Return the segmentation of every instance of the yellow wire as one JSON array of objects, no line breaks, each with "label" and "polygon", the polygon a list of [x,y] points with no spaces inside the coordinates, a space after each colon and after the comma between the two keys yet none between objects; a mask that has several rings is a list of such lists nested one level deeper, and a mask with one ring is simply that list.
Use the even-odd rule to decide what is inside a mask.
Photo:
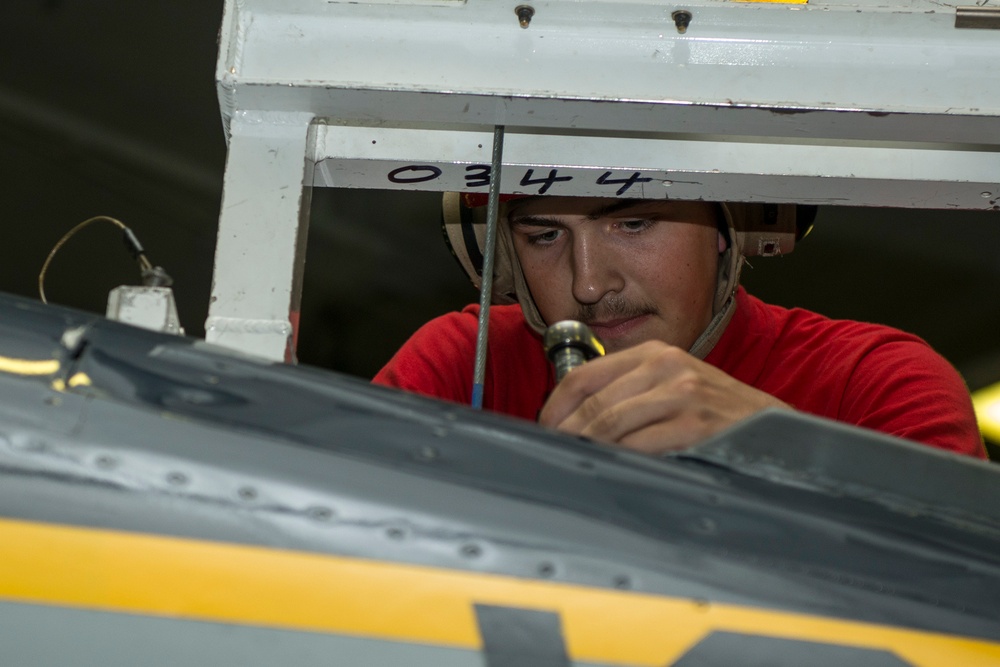
[{"label": "yellow wire", "polygon": [[[38,287],[41,300],[44,303],[48,303],[44,291],[44,279],[50,264],[57,251],[74,235],[80,230],[94,222],[104,220],[112,223],[124,231],[128,229],[122,222],[109,216],[99,215],[88,219],[78,224],[61,237],[51,250],[43,265],[38,278]],[[144,271],[153,268],[145,256],[140,255],[138,259]]]}]

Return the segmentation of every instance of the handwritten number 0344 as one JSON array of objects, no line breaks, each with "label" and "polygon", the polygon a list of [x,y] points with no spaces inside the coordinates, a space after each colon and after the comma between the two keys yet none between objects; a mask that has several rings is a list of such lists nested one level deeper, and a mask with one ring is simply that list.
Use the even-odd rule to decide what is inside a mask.
[{"label": "handwritten number 0344", "polygon": [[[387,177],[390,182],[396,184],[413,184],[430,182],[441,177],[443,173],[441,168],[431,165],[405,165],[389,172]],[[547,174],[536,176],[535,169],[529,168],[524,172],[518,184],[523,187],[538,185],[538,189],[535,194],[542,195],[547,193],[553,185],[574,180],[574,176],[568,175],[560,176],[557,169],[550,169]],[[612,178],[613,172],[605,171],[594,182],[599,185],[619,186],[613,195],[621,196],[637,183],[644,183],[652,181],[653,177],[643,177],[641,172],[635,172],[624,178]],[[491,169],[489,165],[470,165],[465,168],[465,187],[489,187]]]}]

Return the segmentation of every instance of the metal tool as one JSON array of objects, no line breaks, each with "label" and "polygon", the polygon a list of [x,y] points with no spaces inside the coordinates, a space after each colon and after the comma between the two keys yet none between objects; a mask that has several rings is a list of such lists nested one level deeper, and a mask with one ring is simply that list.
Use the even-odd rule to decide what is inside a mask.
[{"label": "metal tool", "polygon": [[556,381],[560,382],[568,372],[594,358],[605,354],[604,346],[588,326],[580,322],[572,320],[564,320],[547,327],[543,338],[543,342],[547,357],[556,367]]}]

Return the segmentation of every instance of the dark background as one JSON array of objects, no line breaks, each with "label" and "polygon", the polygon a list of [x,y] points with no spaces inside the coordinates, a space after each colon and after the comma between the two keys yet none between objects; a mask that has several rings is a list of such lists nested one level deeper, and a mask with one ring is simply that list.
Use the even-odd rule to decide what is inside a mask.
[{"label": "dark background", "polygon": [[[202,336],[207,309],[226,147],[215,91],[214,72],[222,0],[87,0],[6,0],[0,4],[0,146],[3,238],[0,244],[0,290],[37,298],[37,274],[52,245],[73,225],[98,213],[117,217],[136,231],[152,260],[173,274],[182,323],[190,335]],[[805,307],[838,317],[884,322],[922,335],[957,366],[973,389],[1000,380],[1000,303],[995,294],[1000,274],[1000,217],[988,213],[842,208],[822,208],[813,232],[789,257],[754,260],[743,281],[756,295],[784,305]],[[303,300],[299,360],[368,378],[416,326],[431,317],[478,298],[440,241],[438,196],[426,193],[388,193],[326,189],[315,191]],[[56,257],[45,283],[50,301],[103,313],[110,288],[139,280],[134,264],[122,247],[119,232],[109,225],[96,225],[75,236]]]}]

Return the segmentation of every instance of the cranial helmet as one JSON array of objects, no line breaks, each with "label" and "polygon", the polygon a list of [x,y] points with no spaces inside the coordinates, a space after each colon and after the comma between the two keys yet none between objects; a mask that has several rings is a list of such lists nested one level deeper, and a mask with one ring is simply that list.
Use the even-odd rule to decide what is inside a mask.
[{"label": "cranial helmet", "polygon": [[[816,214],[816,207],[790,204],[738,203],[719,203],[728,237],[727,248],[720,257],[718,277],[713,305],[713,318],[692,346],[689,352],[702,359],[713,348],[735,311],[735,295],[745,257],[753,256],[776,256],[792,252],[796,240],[808,233]],[[481,288],[486,229],[486,196],[481,194],[445,193],[443,199],[443,230],[448,246],[477,289]],[[502,195],[499,207],[494,275],[491,299],[494,304],[520,304],[526,320],[533,329],[540,333],[546,328],[525,281],[506,220],[509,200],[523,198],[523,195]]]}]

